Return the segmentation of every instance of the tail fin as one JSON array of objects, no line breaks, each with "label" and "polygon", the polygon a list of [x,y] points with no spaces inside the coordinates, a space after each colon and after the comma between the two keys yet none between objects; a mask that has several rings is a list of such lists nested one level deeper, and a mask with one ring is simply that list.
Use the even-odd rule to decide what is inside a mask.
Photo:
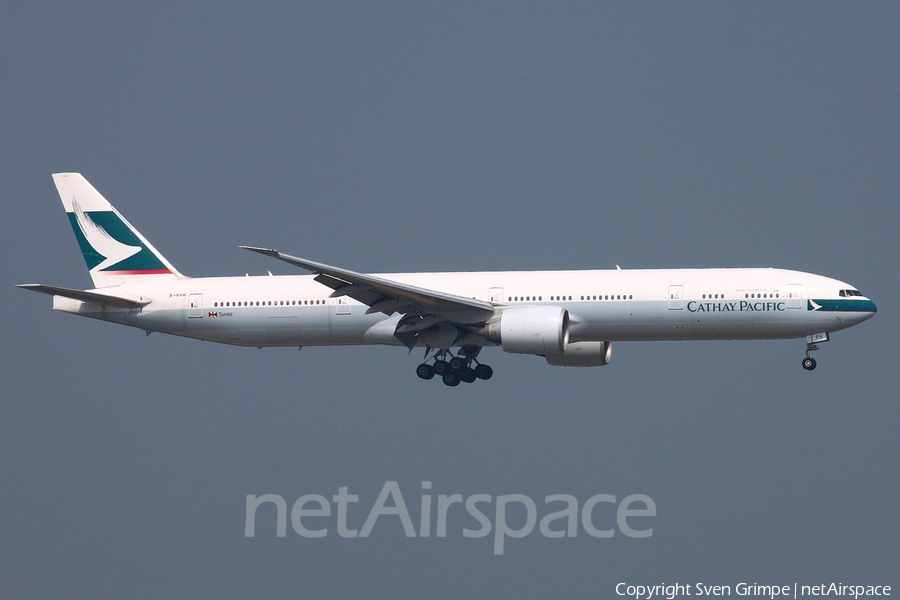
[{"label": "tail fin", "polygon": [[184,277],[80,174],[76,173],[59,173],[52,176],[94,283],[95,288],[115,286],[126,283],[153,282]]}]

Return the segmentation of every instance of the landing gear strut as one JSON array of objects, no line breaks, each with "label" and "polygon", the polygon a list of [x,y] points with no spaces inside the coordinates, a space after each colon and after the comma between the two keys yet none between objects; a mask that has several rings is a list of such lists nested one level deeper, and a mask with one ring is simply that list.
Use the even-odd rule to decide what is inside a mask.
[{"label": "landing gear strut", "polygon": [[479,379],[486,380],[491,378],[494,370],[489,366],[478,362],[476,358],[481,350],[481,346],[463,346],[457,356],[451,356],[449,350],[443,349],[437,350],[433,356],[433,364],[428,363],[428,355],[431,350],[426,350],[426,361],[419,365],[416,370],[417,377],[427,380],[432,379],[436,375],[442,380],[444,384],[453,387],[458,386],[460,382],[471,383]]}]

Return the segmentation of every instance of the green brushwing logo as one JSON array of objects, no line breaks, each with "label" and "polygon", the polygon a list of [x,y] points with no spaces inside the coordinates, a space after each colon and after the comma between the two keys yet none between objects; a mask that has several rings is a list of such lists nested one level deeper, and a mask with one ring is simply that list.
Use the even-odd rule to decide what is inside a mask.
[{"label": "green brushwing logo", "polygon": [[150,274],[171,272],[151,250],[142,242],[128,225],[113,211],[83,211],[78,203],[73,199],[74,211],[67,214],[86,263],[90,271],[126,273],[131,274]]}]

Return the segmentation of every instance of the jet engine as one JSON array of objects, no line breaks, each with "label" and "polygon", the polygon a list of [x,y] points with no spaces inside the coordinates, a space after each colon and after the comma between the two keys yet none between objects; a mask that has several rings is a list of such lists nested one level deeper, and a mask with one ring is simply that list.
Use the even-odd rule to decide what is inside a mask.
[{"label": "jet engine", "polygon": [[583,341],[570,343],[563,353],[547,353],[545,357],[549,365],[560,366],[590,367],[607,365],[611,360],[612,341]]},{"label": "jet engine", "polygon": [[568,311],[559,306],[532,306],[528,307],[507,309],[487,323],[481,332],[489,341],[500,344],[504,351],[514,353],[544,355],[564,353],[568,347],[569,331],[569,318]]}]

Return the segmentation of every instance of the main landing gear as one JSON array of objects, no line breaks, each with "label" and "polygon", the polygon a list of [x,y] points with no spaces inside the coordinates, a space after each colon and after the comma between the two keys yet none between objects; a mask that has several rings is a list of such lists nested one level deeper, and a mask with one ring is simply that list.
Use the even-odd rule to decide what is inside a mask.
[{"label": "main landing gear", "polygon": [[476,357],[482,348],[477,346],[462,348],[457,356],[450,355],[449,350],[439,350],[433,355],[434,363],[429,365],[427,356],[430,350],[426,350],[426,361],[416,367],[416,373],[419,378],[429,380],[436,376],[440,377],[444,384],[453,387],[457,386],[460,382],[471,383],[479,379],[486,380],[492,378],[493,370],[490,366],[477,362]]}]

